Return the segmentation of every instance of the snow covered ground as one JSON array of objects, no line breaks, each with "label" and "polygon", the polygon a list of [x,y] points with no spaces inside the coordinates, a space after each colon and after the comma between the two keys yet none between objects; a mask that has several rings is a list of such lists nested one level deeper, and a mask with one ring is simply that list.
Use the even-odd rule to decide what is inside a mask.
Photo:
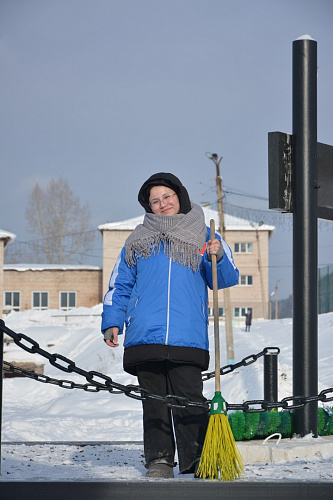
[{"label": "snow covered ground", "polygon": [[[4,379],[3,390],[2,451],[1,480],[20,480],[95,479],[145,479],[142,439],[142,419],[141,402],[120,394],[111,394],[106,391],[94,393],[76,389],[67,389],[29,379],[19,378]],[[125,385],[138,383],[135,378],[122,371],[122,346],[113,350],[106,346],[100,333],[100,319],[101,305],[90,309],[80,308],[69,312],[67,318],[61,316],[58,310],[14,312],[5,317],[5,324],[17,333],[22,332],[37,341],[41,347],[49,352],[62,354],[75,362],[76,366],[88,371],[92,370],[101,372],[111,377],[113,381]],[[281,349],[279,357],[279,400],[292,394],[292,319],[254,322],[250,333],[244,331],[244,326],[234,328],[235,362],[249,355],[258,353],[268,346],[275,346]],[[327,451],[305,458],[294,458],[292,462],[281,460],[277,462],[245,463],[245,474],[239,481],[299,480],[304,481],[333,481],[333,453]],[[263,399],[263,357],[256,362],[222,377],[222,394],[228,403],[241,403],[246,400]],[[319,391],[333,386],[333,351],[331,337],[333,329],[333,313],[319,315]],[[4,359],[9,362],[24,361],[45,362],[44,374],[54,378],[70,380],[83,384],[87,381],[78,375],[65,373],[54,367],[38,355],[30,354],[13,344],[5,345]],[[214,379],[204,382],[206,398],[211,399],[214,393]],[[226,364],[223,324],[221,326],[221,366]],[[213,326],[210,326],[210,342],[213,350]],[[176,467],[176,479],[185,480],[178,473]],[[315,439],[317,445],[322,438]]]}]

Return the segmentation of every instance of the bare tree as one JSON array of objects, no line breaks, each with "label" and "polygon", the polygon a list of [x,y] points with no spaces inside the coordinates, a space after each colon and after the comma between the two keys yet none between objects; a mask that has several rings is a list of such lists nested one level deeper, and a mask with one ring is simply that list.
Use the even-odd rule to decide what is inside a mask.
[{"label": "bare tree", "polygon": [[35,185],[30,196],[25,214],[28,224],[28,230],[40,238],[34,241],[34,252],[35,259],[38,263],[45,262],[49,264],[66,264],[70,262],[80,263],[82,255],[90,249],[96,233],[90,229],[90,210],[87,203],[82,206],[78,197],[75,197],[67,182],[60,177],[58,181],[52,179],[45,189],[41,188],[39,184]]}]

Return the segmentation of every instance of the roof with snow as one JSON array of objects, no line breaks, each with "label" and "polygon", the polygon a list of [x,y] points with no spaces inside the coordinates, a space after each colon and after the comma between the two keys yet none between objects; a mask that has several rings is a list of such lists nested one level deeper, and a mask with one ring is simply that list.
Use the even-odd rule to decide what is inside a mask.
[{"label": "roof with snow", "polygon": [[52,264],[32,264],[26,263],[28,264],[5,264],[3,267],[4,270],[25,271],[36,271],[55,270],[59,271],[60,270],[66,271],[71,270],[80,270],[84,271],[89,270],[101,270],[102,268],[97,266],[79,265],[74,265]]},{"label": "roof with snow", "polygon": [[[263,224],[260,225],[256,222],[244,219],[234,216],[228,214],[224,214],[225,224],[227,231],[253,231],[258,229],[260,231],[268,231],[272,234],[275,229],[274,226]],[[124,230],[134,230],[138,224],[142,224],[145,215],[142,215],[137,217],[131,218],[123,221],[106,223],[98,226],[99,231]],[[216,227],[219,227],[219,215],[217,211],[205,206],[202,207],[205,217],[205,221],[208,227],[210,224],[210,220],[214,218]]]}]

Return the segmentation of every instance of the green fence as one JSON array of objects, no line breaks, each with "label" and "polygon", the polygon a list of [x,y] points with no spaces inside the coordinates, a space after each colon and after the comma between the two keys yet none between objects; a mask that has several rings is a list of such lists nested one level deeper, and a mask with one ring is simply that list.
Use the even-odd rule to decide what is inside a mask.
[{"label": "green fence", "polygon": [[329,265],[318,269],[318,310],[319,314],[333,311],[333,265]]}]

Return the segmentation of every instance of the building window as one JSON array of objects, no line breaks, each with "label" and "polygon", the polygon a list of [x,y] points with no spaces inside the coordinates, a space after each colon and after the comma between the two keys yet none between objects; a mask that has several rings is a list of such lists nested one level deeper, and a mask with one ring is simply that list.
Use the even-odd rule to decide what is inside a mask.
[{"label": "building window", "polygon": [[36,309],[48,309],[48,292],[33,292],[33,308]]},{"label": "building window", "polygon": [[241,275],[240,274],[239,279],[237,284],[240,286],[252,286],[253,284],[253,276],[251,275]]},{"label": "building window", "polygon": [[[219,307],[218,309],[219,313],[218,312],[219,317],[223,317],[224,315],[224,309],[223,307]],[[214,309],[213,307],[210,307],[208,308],[209,316],[214,316]]]},{"label": "building window", "polygon": [[234,253],[253,253],[253,243],[249,242],[250,243],[243,242],[241,243],[235,243],[234,246]]},{"label": "building window", "polygon": [[20,292],[4,292],[4,308],[7,309],[18,311],[20,310]]},{"label": "building window", "polygon": [[68,309],[75,308],[76,306],[76,292],[60,292],[60,308],[63,309]]},{"label": "building window", "polygon": [[241,317],[245,317],[247,311],[250,311],[252,315],[252,308],[250,307],[243,307],[241,308],[237,307],[235,308],[234,309],[234,317],[238,318]]}]

